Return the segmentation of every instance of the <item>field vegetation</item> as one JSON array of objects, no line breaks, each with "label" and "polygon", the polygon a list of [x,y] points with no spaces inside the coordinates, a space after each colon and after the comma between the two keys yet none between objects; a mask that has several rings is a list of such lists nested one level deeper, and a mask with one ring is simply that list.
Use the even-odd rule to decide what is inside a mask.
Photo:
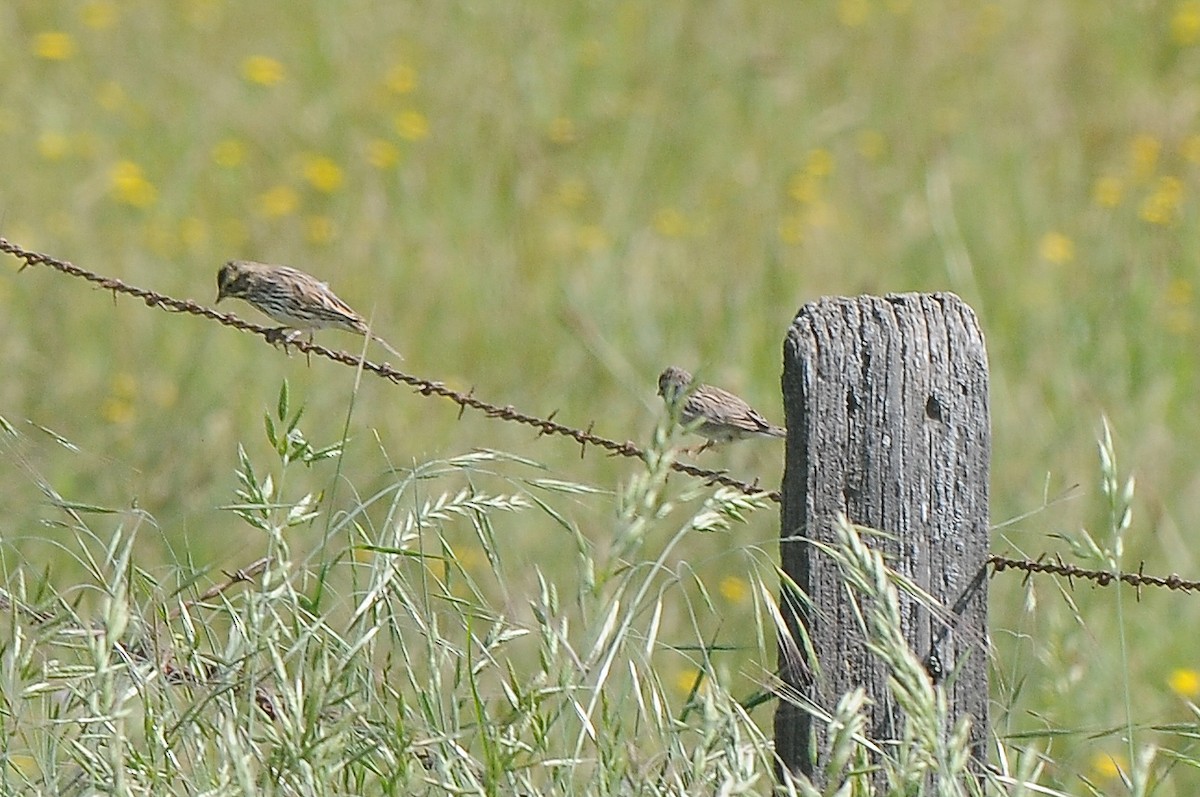
[{"label": "field vegetation", "polygon": [[[1200,384],[1196,284],[1200,271],[1200,2],[1080,3],[841,0],[830,2],[231,2],[227,0],[13,0],[0,7],[0,236],[169,296],[212,302],[217,268],[232,257],[287,263],[324,278],[407,358],[397,366],[481,397],[648,447],[648,463],[613,458],[384,383],[190,316],[170,315],[5,257],[0,282],[0,570],[9,601],[0,624],[0,793],[156,794],[533,793],[769,793],[771,703],[753,703],[774,663],[775,507],[666,474],[662,463],[682,454],[654,388],[660,369],[676,363],[742,395],[778,423],[781,341],[799,306],[822,295],[953,290],[976,308],[988,341],[992,383],[992,551],[1199,578]],[[1167,590],[1124,591],[1004,573],[991,581],[995,763],[1066,793],[1190,795],[1199,787],[1200,597]],[[701,454],[701,463],[774,488],[782,470],[780,443],[753,441]],[[248,582],[203,593],[267,555]],[[358,338],[326,330],[317,342],[358,351]],[[226,686],[172,681],[164,662]],[[1137,475],[1127,519],[1124,488]]]}]

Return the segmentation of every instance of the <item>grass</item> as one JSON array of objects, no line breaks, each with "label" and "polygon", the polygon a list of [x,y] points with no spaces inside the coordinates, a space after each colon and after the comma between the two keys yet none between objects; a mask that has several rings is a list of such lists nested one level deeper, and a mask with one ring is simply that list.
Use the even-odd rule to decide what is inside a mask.
[{"label": "grass", "polygon": [[[697,622],[711,623],[714,606],[694,596],[695,573],[671,563],[668,552],[691,534],[728,528],[730,518],[762,506],[762,501],[725,493],[707,496],[694,516],[687,516],[653,563],[628,566],[645,544],[650,523],[680,515],[666,489],[669,449],[622,494],[612,551],[597,555],[555,507],[564,497],[593,498],[603,493],[586,485],[546,478],[534,462],[484,450],[399,471],[393,485],[329,527],[328,546],[298,558],[290,533],[316,519],[314,495],[292,495],[292,471],[341,452],[306,444],[284,390],[274,419],[277,462],[266,469],[241,459],[237,503],[226,507],[266,542],[267,565],[241,589],[196,597],[194,580],[165,584],[132,561],[140,529],[132,512],[111,537],[92,533],[78,508],[66,507],[78,557],[87,564],[98,620],[90,623],[71,609],[69,596],[40,596],[40,602],[57,604],[54,622],[33,608],[18,575],[8,608],[11,645],[4,689],[15,709],[7,718],[6,792],[86,793],[95,784],[122,793],[392,793],[523,789],[528,793],[597,792],[615,789],[639,777],[657,780],[661,789],[720,777],[746,786],[761,778],[770,749],[753,722],[724,689],[710,685],[703,646],[681,647],[658,636],[683,601]],[[504,541],[501,515],[533,513],[550,517],[570,540],[553,572],[534,566],[535,589],[508,594],[513,547]],[[683,662],[696,673],[689,695],[663,681]],[[696,734],[710,748],[711,762],[692,761]],[[628,721],[643,729],[646,746],[630,744]],[[473,565],[455,551],[481,551],[488,562]],[[373,504],[386,505],[381,524],[369,519]],[[463,531],[476,537],[479,547],[464,544]]]},{"label": "grass", "polygon": [[[307,442],[285,387],[266,425],[277,459],[267,467],[239,458],[237,503],[223,507],[265,542],[266,558],[199,595],[197,573],[163,579],[137,565],[133,554],[148,524],[129,511],[113,534],[96,533],[86,518],[94,509],[60,503],[77,557],[89,572],[80,597],[27,586],[22,569],[10,574],[5,595],[7,649],[0,684],[6,699],[3,793],[234,794],[595,794],[766,793],[774,756],[749,701],[728,691],[722,645],[706,639],[720,616],[697,567],[675,553],[697,534],[729,533],[769,502],[732,491],[670,487],[667,475],[679,442],[666,425],[658,431],[646,465],[615,497],[584,484],[546,478],[535,462],[488,450],[398,470],[395,483],[338,520],[321,516],[316,496],[292,492],[293,471],[342,454],[340,445],[317,448]],[[861,603],[865,635],[893,672],[893,689],[910,720],[896,750],[881,750],[865,739],[864,694],[849,693],[826,718],[829,751],[816,780],[789,780],[786,794],[912,793],[932,776],[942,794],[1004,793],[1036,771],[972,774],[965,723],[949,724],[946,702],[902,637],[898,579],[844,522],[830,551]],[[512,548],[501,537],[507,515],[549,517],[569,540],[552,568],[533,565],[536,589],[510,593]],[[612,546],[597,551],[559,510],[566,498],[616,498]],[[327,545],[302,556],[291,547],[292,530],[325,524]],[[762,630],[778,615],[770,586],[756,577],[753,600]],[[481,569],[460,558],[464,530],[473,531],[488,563]],[[774,630],[743,652],[759,662],[773,658]],[[682,663],[693,673],[685,690],[670,681]],[[371,521],[372,504],[386,505],[381,524]]]},{"label": "grass", "polygon": [[[288,262],[324,277],[406,354],[408,368],[493,400],[643,442],[661,413],[653,377],[673,361],[743,394],[775,421],[780,340],[799,305],[822,294],[954,289],[977,309],[988,338],[992,373],[994,522],[1034,514],[995,532],[993,550],[1090,558],[1082,532],[1115,551],[1094,453],[1103,414],[1138,488],[1119,561],[1155,572],[1200,573],[1189,530],[1199,511],[1197,455],[1196,191],[1200,130],[1190,99],[1200,63],[1195,8],[1188,2],[1100,9],[1084,2],[981,4],[855,0],[826,4],[425,4],[401,9],[357,0],[334,7],[190,0],[175,4],[26,2],[0,8],[0,231],[15,241],[173,295],[212,301],[217,266],[233,256]],[[528,434],[367,380],[358,389],[346,369],[284,357],[228,330],[147,310],[35,268],[16,274],[0,279],[0,412],[20,433],[6,438],[0,483],[5,564],[38,595],[65,594],[69,605],[113,579],[100,554],[138,528],[126,558],[158,584],[204,583],[263,555],[269,544],[228,513],[242,445],[251,464],[274,456],[260,423],[286,377],[314,440],[338,441],[350,416],[344,458],[288,471],[290,495],[312,494],[323,519],[365,515],[382,525],[382,504],[366,500],[395,486],[397,470],[456,459],[476,447],[516,453],[566,484],[629,485],[637,469]],[[1047,784],[1124,794],[1121,779],[1151,742],[1163,750],[1148,766],[1159,794],[1194,792],[1193,704],[1200,696],[1195,647],[1171,629],[1193,627],[1200,609],[1188,595],[1148,591],[1116,612],[1114,592],[1004,576],[991,584],[998,734],[1046,756]],[[703,564],[702,582],[723,621],[702,622],[671,601],[662,628],[737,649],[716,662],[729,692],[744,696],[757,679],[755,580],[773,555],[771,514],[757,513],[737,536],[691,534],[674,548],[678,560]],[[578,497],[501,522],[508,569],[477,586],[488,599],[520,604],[542,589],[533,562],[556,584],[577,574],[557,540],[572,526],[570,551],[611,546],[616,501]],[[704,457],[737,475],[778,483],[777,448],[748,444]],[[286,539],[298,563],[351,539],[349,526],[295,526]],[[69,501],[120,511],[88,515],[90,559],[42,487]],[[450,546],[475,579],[491,571],[485,545],[469,535]],[[470,480],[460,473],[437,491],[454,495]],[[333,331],[321,341],[354,344]]]}]

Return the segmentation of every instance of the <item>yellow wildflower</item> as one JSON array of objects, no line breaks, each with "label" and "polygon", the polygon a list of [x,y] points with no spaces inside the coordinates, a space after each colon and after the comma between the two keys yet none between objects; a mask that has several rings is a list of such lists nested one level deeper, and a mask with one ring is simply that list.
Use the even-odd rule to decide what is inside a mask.
[{"label": "yellow wildflower", "polygon": [[132,420],[134,415],[134,400],[138,393],[137,381],[133,375],[123,372],[114,377],[111,384],[110,394],[101,407],[101,415],[108,422],[114,424],[126,424]]},{"label": "yellow wildflower", "polygon": [[417,72],[413,67],[405,64],[399,64],[390,68],[385,77],[385,83],[388,89],[397,94],[407,94],[416,89],[418,79]]},{"label": "yellow wildflower", "polygon": [[332,193],[340,188],[344,179],[344,172],[338,164],[326,155],[305,155],[303,161],[303,171],[305,179],[317,190],[324,193]]},{"label": "yellow wildflower", "polygon": [[65,157],[69,151],[70,142],[67,136],[58,132],[49,131],[41,134],[37,140],[37,149],[40,156],[46,161],[58,161]]},{"label": "yellow wildflower", "polygon": [[80,16],[85,26],[98,30],[104,30],[113,27],[117,16],[117,9],[114,3],[109,0],[89,0],[82,5],[80,12]]},{"label": "yellow wildflower", "polygon": [[1185,138],[1180,146],[1180,153],[1186,160],[1194,164],[1200,163],[1200,135],[1193,134]]},{"label": "yellow wildflower", "polygon": [[1144,133],[1134,137],[1130,144],[1130,158],[1133,171],[1136,177],[1143,179],[1150,177],[1156,170],[1161,147],[1161,141],[1152,135]]},{"label": "yellow wildflower", "polygon": [[1176,44],[1183,46],[1191,45],[1200,41],[1200,0],[1187,0],[1178,4],[1175,9],[1170,22],[1171,37]]},{"label": "yellow wildflower", "polygon": [[140,166],[132,161],[124,160],[114,165],[111,169],[109,175],[110,188],[115,197],[119,202],[138,208],[145,208],[153,205],[157,198],[157,189],[145,176]]},{"label": "yellow wildflower", "polygon": [[694,667],[682,669],[675,675],[675,686],[678,691],[683,694],[687,694],[691,693],[693,689],[700,689],[707,680],[699,669]]},{"label": "yellow wildflower", "polygon": [[718,588],[719,592],[725,599],[731,603],[741,603],[745,601],[749,594],[749,589],[745,580],[736,576],[726,576],[720,580]]},{"label": "yellow wildflower", "polygon": [[[1169,304],[1177,307],[1191,304],[1194,294],[1194,289],[1190,280],[1183,278],[1175,278],[1167,285],[1166,298]],[[1193,670],[1175,670],[1172,674],[1172,680],[1178,673],[1190,673],[1199,680],[1200,676]],[[1200,688],[1200,679],[1196,685]]]},{"label": "yellow wildflower", "polygon": [[100,411],[102,418],[110,424],[119,425],[126,425],[133,419],[134,411],[132,402],[127,399],[110,396],[102,403]]},{"label": "yellow wildflower", "polygon": [[988,38],[994,36],[1002,31],[1005,23],[1004,10],[1000,3],[991,2],[980,5],[978,17],[975,22],[975,34],[981,38]]},{"label": "yellow wildflower", "polygon": [[834,169],[834,160],[832,155],[827,149],[821,148],[813,148],[808,154],[806,161],[805,170],[807,173],[816,177],[825,177],[832,173]]},{"label": "yellow wildflower", "polygon": [[587,184],[582,178],[570,177],[562,180],[557,187],[556,194],[557,201],[564,207],[571,209],[579,208],[586,200],[588,195]]},{"label": "yellow wildflower", "polygon": [[137,381],[135,377],[127,372],[121,372],[114,376],[111,382],[111,392],[118,397],[131,399],[137,395],[138,391]]},{"label": "yellow wildflower", "polygon": [[1200,696],[1200,672],[1190,668],[1180,668],[1172,671],[1168,680],[1168,684],[1171,690],[1180,696],[1190,700]]},{"label": "yellow wildflower", "polygon": [[1102,779],[1109,780],[1119,777],[1126,768],[1124,764],[1124,760],[1107,753],[1099,752],[1092,756],[1091,761],[1091,771]]},{"label": "yellow wildflower", "polygon": [[399,161],[400,155],[399,148],[393,143],[385,139],[377,138],[367,142],[367,162],[377,169],[386,169],[396,165]]},{"label": "yellow wildflower", "polygon": [[71,34],[61,31],[47,31],[36,34],[33,41],[33,52],[37,57],[47,60],[61,61],[68,60],[74,56],[77,50],[75,41]]},{"label": "yellow wildflower", "polygon": [[861,131],[856,135],[856,144],[859,154],[868,161],[877,161],[886,153],[886,139],[880,131],[870,129]]},{"label": "yellow wildflower", "polygon": [[285,71],[282,63],[275,59],[264,55],[254,55],[246,58],[242,65],[242,72],[245,79],[252,83],[264,86],[273,86],[285,79]]},{"label": "yellow wildflower", "polygon": [[1183,200],[1184,185],[1180,179],[1170,176],[1163,176],[1157,181],[1154,191],[1143,200],[1139,210],[1139,216],[1142,220],[1152,224],[1163,225],[1169,224],[1177,218],[1178,212]]},{"label": "yellow wildflower", "polygon": [[[1171,334],[1178,335],[1190,334],[1195,324],[1195,315],[1193,307],[1194,291],[1191,281],[1184,278],[1175,278],[1168,285],[1165,295],[1166,302],[1168,306],[1166,316],[1166,327]],[[1200,696],[1200,673],[1191,669],[1177,669],[1172,672],[1168,682],[1172,690],[1189,700]]]},{"label": "yellow wildflower", "polygon": [[288,186],[282,185],[277,185],[260,194],[258,198],[258,210],[261,215],[270,218],[277,218],[290,215],[296,212],[299,204],[299,198],[295,190]]},{"label": "yellow wildflower", "polygon": [[1096,180],[1093,186],[1092,197],[1095,204],[1107,208],[1116,207],[1122,199],[1123,189],[1122,181],[1114,176],[1102,176]]},{"label": "yellow wildflower", "polygon": [[837,18],[845,27],[860,27],[866,23],[871,13],[871,7],[868,0],[840,0],[837,7]]},{"label": "yellow wildflower", "polygon": [[820,197],[821,191],[821,181],[813,175],[806,172],[798,172],[789,180],[788,193],[792,199],[803,204],[815,202]]},{"label": "yellow wildflower", "polygon": [[220,141],[212,148],[211,156],[214,163],[223,168],[236,168],[243,163],[245,156],[245,146],[240,140],[233,138],[227,138]]},{"label": "yellow wildflower", "polygon": [[688,225],[687,219],[681,211],[674,207],[667,207],[659,210],[654,216],[654,228],[661,236],[672,238],[682,237],[687,233]]},{"label": "yellow wildflower", "polygon": [[1071,238],[1061,232],[1053,231],[1045,234],[1041,239],[1038,250],[1041,258],[1051,263],[1058,265],[1070,262],[1074,259],[1075,251],[1075,245]]},{"label": "yellow wildflower", "polygon": [[426,138],[429,134],[429,126],[427,118],[420,111],[408,110],[397,114],[395,118],[395,128],[398,134],[403,140],[416,141]]},{"label": "yellow wildflower", "polygon": [[39,759],[27,753],[17,753],[11,749],[6,754],[7,764],[24,778],[31,780],[37,779],[42,771]]}]

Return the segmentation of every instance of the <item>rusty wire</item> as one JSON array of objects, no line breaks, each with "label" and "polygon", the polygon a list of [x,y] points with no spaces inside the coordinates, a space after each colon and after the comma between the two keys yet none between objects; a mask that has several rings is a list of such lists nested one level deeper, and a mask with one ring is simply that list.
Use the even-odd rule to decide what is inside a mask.
[{"label": "rusty wire", "polygon": [[[424,396],[434,395],[451,400],[460,406],[460,413],[468,408],[482,412],[487,416],[536,428],[538,435],[566,436],[581,444],[580,457],[584,455],[587,446],[591,445],[617,456],[645,459],[645,451],[630,441],[620,442],[593,433],[594,421],[585,430],[557,422],[550,418],[543,418],[519,411],[511,405],[499,406],[476,398],[473,390],[464,393],[451,389],[441,382],[423,379],[397,370],[387,363],[375,363],[345,351],[333,350],[305,340],[293,340],[286,344],[306,354],[313,354],[353,367],[362,366],[364,370],[396,384],[407,384]],[[23,261],[22,270],[28,266],[42,265],[91,282],[106,290],[139,298],[151,307],[204,317],[233,328],[259,335],[269,342],[277,340],[276,329],[249,323],[231,314],[219,312],[190,300],[181,300],[128,284],[116,278],[104,277],[67,261],[25,249],[0,236],[0,250]],[[765,491],[757,485],[738,480],[724,473],[676,461],[671,463],[671,469],[706,481],[739,490],[748,495],[763,494],[772,501],[780,501],[779,491]]]},{"label": "rusty wire", "polygon": [[1097,586],[1106,587],[1120,582],[1135,587],[1140,594],[1141,588],[1148,586],[1188,592],[1200,591],[1200,581],[1185,580],[1175,573],[1165,577],[1144,574],[1144,563],[1140,564],[1137,571],[1126,571],[1116,572],[1101,570],[1088,570],[1065,562],[1058,558],[1047,562],[1043,557],[1036,560],[1010,558],[998,555],[990,555],[987,562],[996,574],[1010,569],[1025,572],[1027,578],[1037,572],[1066,577],[1070,583],[1077,579],[1093,582]]},{"label": "rusty wire", "polygon": [[[554,421],[557,411],[544,418],[519,411],[511,405],[501,406],[476,398],[473,389],[464,393],[449,388],[442,382],[423,379],[397,370],[387,363],[375,363],[345,351],[333,350],[302,339],[297,339],[286,344],[306,354],[313,354],[353,367],[358,367],[396,384],[407,384],[424,396],[437,395],[459,405],[459,415],[468,408],[481,412],[488,417],[521,424],[536,429],[539,437],[544,435],[569,437],[579,444],[581,458],[590,444],[615,456],[645,459],[645,451],[630,441],[621,442],[593,433],[594,420],[585,430]],[[273,343],[278,340],[277,330],[244,321],[232,314],[222,313],[190,300],[182,300],[128,284],[116,278],[105,277],[66,261],[25,249],[0,236],[0,250],[23,261],[21,268],[42,265],[85,280],[115,294],[125,294],[142,299],[147,306],[204,317],[233,328],[258,335]],[[1012,558],[993,554],[986,560],[994,574],[1010,570],[1025,572],[1026,577],[1040,573],[1087,581],[1103,587],[1123,582],[1138,589],[1148,586],[1191,592],[1200,591],[1200,581],[1187,581],[1175,574],[1165,577],[1146,575],[1140,566],[1137,572],[1116,572],[1084,569],[1057,559],[1052,561]],[[716,484],[736,489],[748,495],[762,495],[777,504],[781,499],[779,491],[763,491],[756,481],[751,483],[735,479],[726,473],[675,461],[670,464],[673,470]]]}]

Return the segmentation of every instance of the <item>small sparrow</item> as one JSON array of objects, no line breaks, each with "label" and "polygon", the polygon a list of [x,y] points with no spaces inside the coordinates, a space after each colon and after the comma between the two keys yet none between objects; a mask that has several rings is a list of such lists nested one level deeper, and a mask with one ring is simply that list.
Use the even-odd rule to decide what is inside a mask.
[{"label": "small sparrow", "polygon": [[699,449],[702,451],[713,445],[754,436],[786,437],[786,429],[772,424],[739,397],[718,387],[694,382],[692,374],[680,368],[672,366],[665,369],[658,378],[658,393],[670,407],[678,401],[680,419],[686,427],[700,420],[694,431],[709,440]]},{"label": "small sparrow", "polygon": [[309,333],[311,343],[313,330],[334,327],[369,337],[403,361],[403,356],[383,339],[371,333],[365,319],[334,294],[327,284],[293,267],[248,261],[233,260],[226,263],[218,272],[218,303],[225,298],[240,298],[285,326],[276,332],[285,343],[295,339],[284,334],[287,328]]}]

